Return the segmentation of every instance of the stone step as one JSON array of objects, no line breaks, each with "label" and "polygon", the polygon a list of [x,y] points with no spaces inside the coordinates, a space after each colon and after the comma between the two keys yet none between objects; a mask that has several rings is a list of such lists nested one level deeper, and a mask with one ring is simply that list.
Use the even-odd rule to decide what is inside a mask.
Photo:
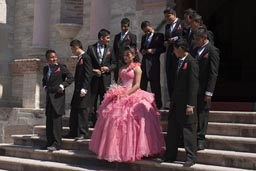
[{"label": "stone step", "polygon": [[210,149],[225,150],[241,152],[247,152],[256,153],[256,138],[248,137],[237,137],[229,136],[211,135],[206,135],[207,144],[207,148]]},{"label": "stone step", "polygon": [[229,111],[210,111],[209,118],[209,122],[213,122],[230,123],[235,123],[252,124],[256,124],[256,112],[247,112]]},{"label": "stone step", "polygon": [[[251,124],[233,123],[223,123],[213,122],[209,122],[208,125],[207,134],[212,135],[219,135],[228,136],[247,137],[256,137],[256,124]],[[166,133],[168,126],[168,121],[161,121],[162,128]]]},{"label": "stone step", "polygon": [[[202,150],[197,152],[197,159],[198,163],[211,165],[215,165],[229,167],[240,168],[247,169],[256,170],[256,153],[241,152],[231,151],[220,150],[206,149],[207,150]],[[179,151],[178,156],[178,160],[183,160],[185,157],[185,150],[180,148]]]},{"label": "stone step", "polygon": [[[219,135],[207,135],[206,138],[207,145],[207,149],[225,150],[241,152],[247,152],[256,153],[256,138],[246,137],[221,136]],[[46,142],[46,138],[44,137],[40,137],[35,134],[33,135],[14,135],[12,136],[14,140],[14,144],[18,145],[22,145],[31,146],[39,148],[45,146]],[[64,149],[77,150],[82,149],[87,149],[90,141],[90,139],[76,141],[73,139],[67,139],[63,138],[62,141],[62,147],[60,147]],[[166,131],[162,133],[166,136]]]},{"label": "stone step", "polygon": [[[210,111],[209,116],[209,122],[213,122],[230,123],[237,123],[252,124],[256,124],[256,112],[251,112],[233,111]],[[168,120],[168,110],[161,110],[161,120]]]},{"label": "stone step", "polygon": [[[99,167],[108,167],[108,171],[111,168],[115,168],[115,170],[124,170],[143,171],[147,170],[152,171],[178,171],[182,170],[195,171],[249,171],[249,169],[255,169],[256,155],[246,154],[248,153],[242,153],[235,155],[232,153],[223,151],[205,150],[198,153],[198,161],[195,165],[190,168],[186,168],[182,167],[184,156],[185,154],[184,149],[179,149],[179,155],[180,161],[176,161],[172,163],[168,163],[164,162],[159,158],[146,158],[139,161],[123,163],[113,162],[110,163],[104,160],[98,160],[96,155],[91,152],[87,150],[81,151],[65,150],[61,150],[54,152],[49,152],[46,150],[40,150],[29,147],[10,145],[0,145],[0,149],[1,155],[5,155],[5,157],[10,159],[15,156],[17,161],[21,158],[24,160],[28,160],[25,158],[30,158],[35,162],[38,160],[44,161],[45,165],[49,161],[61,163],[66,163],[66,165],[81,165],[79,164],[88,165],[96,165]],[[240,162],[238,155],[245,159]],[[211,163],[216,163],[220,165],[218,166],[214,165]],[[207,156],[210,156],[210,161],[207,160]],[[209,163],[211,164],[204,164],[201,162]],[[238,168],[232,167],[234,164]],[[216,155],[221,155],[217,158]],[[1,163],[1,157],[0,160]]]},{"label": "stone step", "polygon": [[[44,137],[40,137],[35,134],[30,134],[32,135],[12,135],[12,136],[14,140],[14,144],[16,145],[31,146],[36,148],[40,148],[45,146],[46,144],[46,138]],[[88,145],[90,141],[90,139],[80,140],[76,141],[73,139],[67,139],[63,138],[62,140],[62,144],[61,149],[72,150],[86,150],[88,149]]]},{"label": "stone step", "polygon": [[214,122],[210,122],[209,121],[208,126],[207,134],[216,135],[236,136],[247,137],[256,137],[256,124],[251,124],[233,123],[222,123]]},{"label": "stone step", "polygon": [[96,166],[92,167],[82,166],[68,165],[65,163],[60,163],[48,161],[35,160],[31,159],[27,159],[14,157],[4,156],[0,156],[0,168],[8,169],[10,171],[55,171],[95,171],[95,168],[99,169],[102,171],[110,171],[112,170],[101,168],[97,168]]},{"label": "stone step", "polygon": [[[33,134],[37,134],[39,136],[46,136],[46,126],[44,125],[36,125],[38,126],[34,126],[33,130]],[[67,135],[69,132],[69,127],[62,127],[62,135]],[[89,136],[91,136],[93,129],[94,128],[89,128]]]}]

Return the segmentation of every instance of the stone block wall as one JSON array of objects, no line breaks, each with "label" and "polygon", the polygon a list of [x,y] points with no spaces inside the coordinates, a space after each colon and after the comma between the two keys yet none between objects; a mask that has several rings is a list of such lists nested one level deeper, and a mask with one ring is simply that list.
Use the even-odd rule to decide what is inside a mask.
[{"label": "stone block wall", "polygon": [[0,108],[0,131],[1,129],[0,136],[0,143],[12,143],[13,141],[11,137],[11,135],[20,134],[32,134],[33,132],[33,126],[45,124],[45,117],[44,110],[42,109],[35,109],[15,108]]},{"label": "stone block wall", "polygon": [[83,24],[83,0],[62,0],[61,3],[61,15],[60,22],[63,23],[68,23]]},{"label": "stone block wall", "polygon": [[[44,90],[42,86],[42,72],[43,68],[46,64],[45,60],[37,58],[29,58],[27,59],[18,59],[13,62],[9,65],[12,78],[11,82],[12,88],[12,95],[11,93],[12,100],[12,104],[17,107],[32,108],[45,108],[45,94]],[[60,58],[59,62],[67,65],[68,68],[74,75],[76,63],[76,58]],[[69,108],[73,92],[73,84],[66,88],[66,107]]]}]

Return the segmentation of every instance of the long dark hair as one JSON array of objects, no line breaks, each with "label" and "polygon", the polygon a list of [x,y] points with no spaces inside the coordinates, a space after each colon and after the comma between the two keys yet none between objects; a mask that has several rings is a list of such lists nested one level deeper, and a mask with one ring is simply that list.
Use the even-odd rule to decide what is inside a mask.
[{"label": "long dark hair", "polygon": [[129,51],[133,56],[134,54],[135,58],[134,57],[133,62],[140,62],[140,59],[136,48],[130,46],[126,46],[124,49],[124,53],[125,51]]}]

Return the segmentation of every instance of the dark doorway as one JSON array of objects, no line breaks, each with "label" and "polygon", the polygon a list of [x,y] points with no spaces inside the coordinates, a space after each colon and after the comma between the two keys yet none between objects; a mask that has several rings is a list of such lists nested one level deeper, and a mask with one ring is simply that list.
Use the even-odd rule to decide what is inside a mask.
[{"label": "dark doorway", "polygon": [[176,3],[177,16],[183,16],[183,11],[188,8],[194,8],[203,17],[204,23],[208,28],[209,30],[213,31],[214,35],[215,46],[220,49],[220,64],[219,75],[213,101],[246,102],[256,102],[256,70],[255,39],[255,34],[254,23],[256,15],[254,6],[252,1],[226,0],[220,0],[216,1],[212,0],[177,0]]}]

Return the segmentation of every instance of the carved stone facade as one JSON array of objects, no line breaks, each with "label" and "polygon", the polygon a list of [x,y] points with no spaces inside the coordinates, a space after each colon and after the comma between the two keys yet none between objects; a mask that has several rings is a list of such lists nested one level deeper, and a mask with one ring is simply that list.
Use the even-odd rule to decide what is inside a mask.
[{"label": "carved stone facade", "polygon": [[[47,48],[53,49],[57,52],[60,63],[65,63],[73,74],[75,69],[75,58],[72,58],[69,42],[73,39],[78,39],[82,41],[85,51],[88,45],[96,42],[98,31],[102,28],[110,29],[111,33],[112,43],[115,34],[120,33],[120,22],[123,17],[128,17],[131,21],[130,30],[137,35],[139,47],[142,34],[140,27],[141,22],[145,20],[151,21],[154,27],[158,26],[164,18],[163,14],[163,10],[166,6],[167,2],[173,2],[168,0],[89,0],[24,0],[20,1],[12,0],[0,0],[0,98],[0,129],[4,131],[0,132],[1,142],[11,142],[10,135],[16,133],[15,130],[19,129],[19,133],[31,133],[32,126],[36,124],[44,124],[45,118],[43,114],[45,105],[45,93],[41,85],[42,75],[42,69],[46,64],[44,54]],[[68,112],[73,91],[73,84],[66,89],[66,106]],[[163,54],[161,60],[163,68],[161,78],[162,88],[163,94],[166,94],[164,67],[164,56]],[[164,102],[168,100],[165,95],[163,97]]]},{"label": "carved stone facade", "polygon": [[[112,39],[120,30],[120,22],[123,17],[128,17],[131,21],[131,31],[138,35],[138,45],[140,45],[140,39],[143,33],[140,28],[140,23],[145,20],[151,21],[156,28],[163,19],[163,10],[166,6],[167,0],[125,0],[121,1],[115,0],[108,1],[100,0],[65,0],[61,1],[47,0],[27,0],[21,1],[7,0],[0,0],[1,13],[6,15],[1,15],[0,22],[0,30],[1,38],[0,42],[1,48],[1,70],[3,70],[0,75],[0,102],[1,106],[32,108],[40,108],[44,107],[44,93],[41,86],[42,73],[41,72],[42,68],[45,64],[44,55],[46,49],[50,48],[56,50],[60,61],[65,63],[69,66],[72,66],[74,61],[70,59],[71,53],[69,45],[70,40],[75,38],[82,41],[85,49],[91,44],[97,41],[97,37],[98,31],[102,28],[106,28],[110,30],[112,34]],[[164,70],[162,70],[162,86],[165,86],[164,77]],[[72,91],[68,91],[67,97],[72,96]],[[67,107],[69,103],[70,98],[67,98]],[[164,54],[162,58],[162,64],[164,61]]]}]

